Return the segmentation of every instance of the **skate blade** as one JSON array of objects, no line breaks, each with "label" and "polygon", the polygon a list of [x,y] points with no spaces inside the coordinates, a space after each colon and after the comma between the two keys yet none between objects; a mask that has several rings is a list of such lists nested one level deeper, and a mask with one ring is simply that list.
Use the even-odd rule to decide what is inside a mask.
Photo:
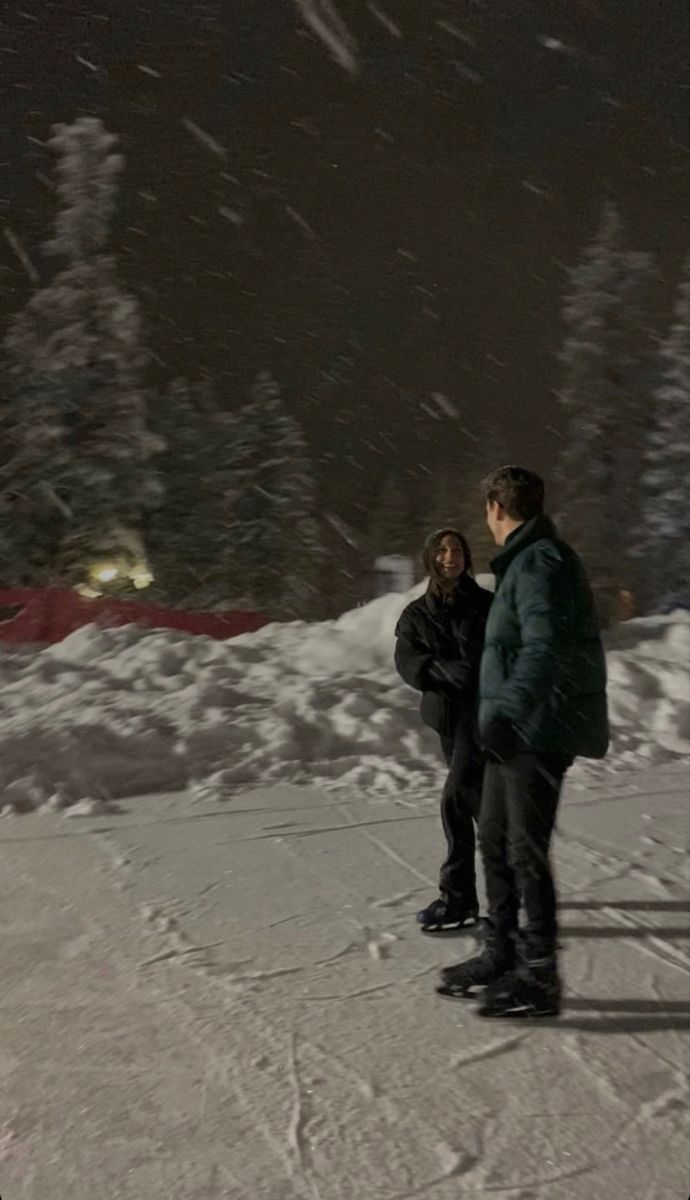
[{"label": "skate blade", "polygon": [[503,1019],[510,1020],[545,1020],[557,1018],[560,1014],[560,1009],[553,1008],[537,1010],[529,1006],[518,1006],[508,1009],[494,1009],[481,1005],[478,1011],[478,1015],[483,1018],[497,1020]]},{"label": "skate blade", "polygon": [[477,999],[481,993],[474,990],[473,987],[461,989],[445,984],[441,984],[436,986],[435,990],[438,995],[445,998],[467,1000]]},{"label": "skate blade", "polygon": [[465,930],[475,930],[479,923],[479,920],[475,918],[468,918],[459,922],[448,923],[443,925],[422,924],[420,928],[422,933],[429,935],[451,935],[456,934]]}]

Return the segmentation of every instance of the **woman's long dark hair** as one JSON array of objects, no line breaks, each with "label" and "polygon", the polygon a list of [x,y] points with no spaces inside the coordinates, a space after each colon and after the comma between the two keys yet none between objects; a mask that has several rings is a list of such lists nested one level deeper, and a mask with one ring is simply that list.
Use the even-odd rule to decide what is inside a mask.
[{"label": "woman's long dark hair", "polygon": [[430,534],[425,543],[423,554],[423,564],[429,579],[427,591],[437,596],[445,597],[454,591],[458,581],[449,582],[443,575],[439,569],[436,558],[440,545],[444,537],[449,536],[455,537],[462,547],[465,562],[463,574],[472,575],[473,569],[472,556],[469,544],[465,536],[455,528],[445,527]]}]

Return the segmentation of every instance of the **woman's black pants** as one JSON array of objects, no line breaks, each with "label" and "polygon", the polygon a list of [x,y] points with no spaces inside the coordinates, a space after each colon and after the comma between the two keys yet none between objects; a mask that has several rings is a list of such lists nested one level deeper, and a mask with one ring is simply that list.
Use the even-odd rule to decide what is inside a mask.
[{"label": "woman's black pants", "polygon": [[440,870],[440,894],[461,907],[478,907],[475,865],[475,824],[478,820],[484,768],[483,756],[470,730],[464,724],[459,724],[453,737],[441,737],[441,747],[449,769],[441,798],[441,817],[447,844],[447,856]]}]

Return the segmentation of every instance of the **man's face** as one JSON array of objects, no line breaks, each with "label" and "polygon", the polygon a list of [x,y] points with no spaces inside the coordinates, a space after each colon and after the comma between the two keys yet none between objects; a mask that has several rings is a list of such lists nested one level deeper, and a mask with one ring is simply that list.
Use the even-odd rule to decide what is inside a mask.
[{"label": "man's face", "polygon": [[497,501],[486,503],[486,515],[487,525],[495,541],[498,545],[502,545],[503,532],[502,519],[505,511]]}]

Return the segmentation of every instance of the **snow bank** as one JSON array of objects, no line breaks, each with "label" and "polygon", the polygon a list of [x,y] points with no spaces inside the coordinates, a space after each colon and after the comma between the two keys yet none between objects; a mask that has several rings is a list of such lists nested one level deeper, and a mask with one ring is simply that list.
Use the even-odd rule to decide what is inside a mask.
[{"label": "snow bank", "polygon": [[[108,630],[86,627],[41,652],[0,649],[0,807],[9,812],[80,804],[80,811],[101,811],[103,803],[122,797],[191,787],[198,795],[222,795],[242,786],[276,781],[354,787],[395,795],[436,784],[440,768],[436,739],[418,720],[418,696],[401,684],[391,665],[396,621],[404,604],[421,590],[419,586],[406,595],[385,596],[330,622],[275,624],[224,643],[171,631],[145,631],[132,626]],[[614,746],[602,770],[675,758],[690,753],[690,614],[680,612],[621,625],[609,647],[610,696]]]}]

